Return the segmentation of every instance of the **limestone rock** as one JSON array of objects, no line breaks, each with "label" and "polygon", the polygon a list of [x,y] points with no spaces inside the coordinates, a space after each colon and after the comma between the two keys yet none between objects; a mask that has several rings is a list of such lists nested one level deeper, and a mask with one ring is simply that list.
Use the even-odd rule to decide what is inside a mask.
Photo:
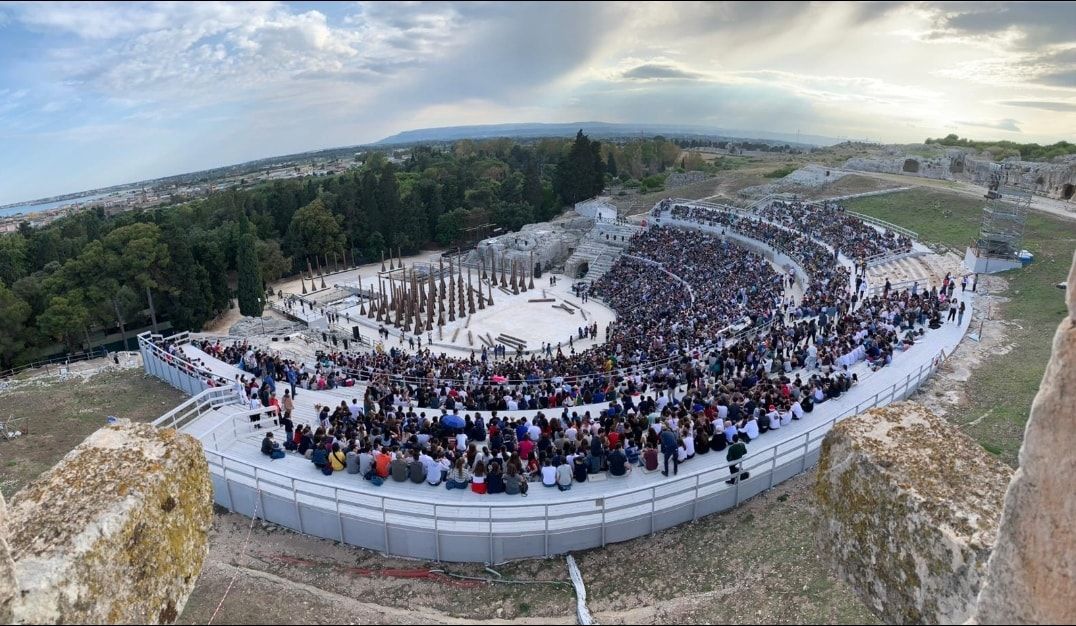
[{"label": "limestone rock", "polygon": [[173,430],[159,430],[150,425],[124,422],[98,430],[62,459],[60,463],[14,496],[7,513],[7,540],[15,561],[15,574],[20,596],[14,600],[10,619],[15,623],[170,623],[176,619],[194,585],[208,550],[208,534],[212,513],[212,495],[207,464],[198,440]]},{"label": "limestone rock", "polygon": [[888,623],[960,623],[970,618],[994,541],[1005,490],[1012,471],[952,425],[915,403],[903,402],[868,411],[838,424],[824,439],[815,487],[819,517],[818,539],[821,550],[834,562],[837,570],[869,607]]},{"label": "limestone rock", "polygon": [[0,624],[6,624],[11,623],[13,602],[18,592],[18,588],[15,577],[15,566],[6,539],[8,535],[7,530],[7,519],[6,506],[2,493],[0,493]]},{"label": "limestone rock", "polygon": [[996,549],[990,559],[988,575],[980,596],[976,619],[980,623],[1073,623],[1076,619],[1076,491],[1072,479],[1076,472],[1076,350],[1076,261],[1075,257],[1066,292],[1069,315],[1062,321],[1054,337],[1052,355],[1032,407],[1019,458],[1019,466],[1005,496]]}]

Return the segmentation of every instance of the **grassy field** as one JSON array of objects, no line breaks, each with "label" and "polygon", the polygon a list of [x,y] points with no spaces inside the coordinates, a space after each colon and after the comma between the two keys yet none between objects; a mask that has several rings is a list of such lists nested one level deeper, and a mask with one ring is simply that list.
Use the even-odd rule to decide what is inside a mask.
[{"label": "grassy field", "polygon": [[46,376],[0,393],[0,410],[4,416],[30,416],[26,435],[11,441],[0,441],[0,488],[5,498],[9,498],[24,485],[51,467],[90,434],[105,424],[108,415],[144,422],[153,420],[185,399],[184,395],[154,378],[145,377],[140,369],[98,374],[86,380],[76,378],[65,381]]},{"label": "grassy field", "polygon": [[[1036,256],[1032,265],[1001,274],[1008,282],[1008,288],[1002,295],[1010,299],[999,311],[992,311],[992,318],[1011,321],[1008,337],[1013,349],[988,357],[967,382],[969,403],[947,417],[960,424],[972,424],[964,430],[987,449],[1014,466],[1031,404],[1038,389],[1050,354],[1052,338],[1058,324],[1065,314],[1064,293],[1054,285],[1066,279],[1076,248],[1076,223],[1033,212],[1027,222],[1023,246]],[[977,237],[984,200],[940,191],[919,189],[849,201],[846,207],[917,231],[925,242],[943,244],[961,252]]]}]

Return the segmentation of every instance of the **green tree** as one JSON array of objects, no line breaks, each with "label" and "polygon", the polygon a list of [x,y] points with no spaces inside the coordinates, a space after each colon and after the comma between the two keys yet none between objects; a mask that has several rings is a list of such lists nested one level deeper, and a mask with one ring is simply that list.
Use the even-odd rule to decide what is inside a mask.
[{"label": "green tree", "polygon": [[238,282],[237,297],[240,313],[245,316],[258,317],[262,315],[265,302],[265,297],[260,269],[257,257],[255,235],[246,232],[241,238],[237,253],[237,262]]},{"label": "green tree", "polygon": [[257,257],[262,279],[267,283],[272,283],[287,273],[292,266],[292,260],[284,255],[278,241],[274,240],[264,241],[260,240],[256,243]]},{"label": "green tree", "polygon": [[522,192],[523,200],[528,203],[536,214],[542,209],[543,199],[543,187],[538,164],[535,159],[529,159],[525,167]]},{"label": "green tree", "polygon": [[63,342],[67,346],[68,350],[74,352],[77,346],[77,337],[84,331],[89,319],[88,311],[78,300],[78,296],[72,297],[56,296],[51,299],[48,307],[37,319],[37,324],[43,334],[55,340]]},{"label": "green tree", "polygon": [[29,319],[32,312],[30,306],[19,297],[0,280],[0,319],[4,320],[0,327],[0,366],[4,369],[11,367],[16,356],[22,352],[26,345],[27,333],[25,325]]},{"label": "green tree", "polygon": [[468,217],[468,212],[466,209],[458,208],[441,215],[438,221],[437,236],[437,241],[445,246],[450,246],[460,241],[462,237],[463,230],[466,226]]},{"label": "green tree", "polygon": [[345,238],[338,220],[325,206],[321,198],[318,198],[297,211],[294,216],[288,232],[291,253],[303,259],[313,256],[325,257],[325,255],[340,254],[344,251]]}]

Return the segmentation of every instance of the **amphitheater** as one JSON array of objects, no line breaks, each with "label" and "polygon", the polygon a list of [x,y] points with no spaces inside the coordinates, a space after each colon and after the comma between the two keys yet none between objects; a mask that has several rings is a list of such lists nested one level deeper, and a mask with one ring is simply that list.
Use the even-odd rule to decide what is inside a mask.
[{"label": "amphitheater", "polygon": [[[190,433],[202,443],[211,473],[215,503],[225,508],[304,533],[397,556],[441,561],[495,563],[562,554],[639,537],[733,507],[818,463],[822,438],[839,420],[909,397],[964,337],[971,320],[972,290],[957,295],[969,307],[961,322],[928,329],[911,345],[893,351],[891,363],[874,370],[860,348],[841,356],[833,370],[858,376],[858,383],[805,416],[750,443],[740,469],[750,476],[729,485],[730,465],[723,454],[698,454],[670,477],[638,467],[621,478],[598,472],[566,492],[533,483],[527,498],[387,480],[380,486],[345,471],[326,476],[296,452],[274,461],[260,451],[264,429],[254,429],[249,417],[265,409],[250,409],[233,384],[250,373],[201,349],[207,344],[246,341],[248,346],[311,364],[319,354],[345,351],[381,354],[390,350],[413,355],[410,340],[422,336],[439,353],[465,361],[488,344],[464,341],[457,327],[488,338],[516,327],[525,337],[528,356],[511,353],[505,360],[532,358],[540,345],[564,344],[586,320],[601,325],[597,338],[574,345],[579,351],[613,349],[600,339],[619,316],[614,304],[593,296],[584,303],[570,287],[580,278],[591,285],[620,263],[638,262],[653,265],[691,292],[693,277],[674,265],[634,256],[635,235],[659,228],[702,233],[767,260],[776,273],[796,277],[786,294],[799,302],[817,269],[804,266],[796,251],[756,236],[756,230],[809,240],[825,251],[834,268],[845,268],[848,284],[831,286],[851,311],[867,296],[940,287],[948,266],[918,242],[915,233],[863,216],[847,215],[880,239],[894,235],[909,244],[866,257],[853,258],[793,219],[781,221],[781,198],[768,198],[747,210],[680,198],[660,201],[642,222],[629,224],[594,223],[555,255],[543,257],[558,285],[528,268],[520,273],[536,283],[515,294],[482,275],[487,266],[462,257],[453,272],[471,287],[477,282],[492,301],[484,311],[464,315],[461,303],[459,320],[416,335],[394,326],[386,341],[378,331],[393,324],[366,306],[379,301],[378,276],[404,268],[404,260],[347,269],[323,277],[308,295],[305,282],[281,285],[273,306],[293,319],[295,326],[242,337],[183,333],[168,337],[146,333],[138,337],[146,371],[191,396],[153,423]],[[749,346],[764,340],[772,322],[748,318],[713,336],[698,336],[663,359],[625,365],[604,374],[639,377],[642,372],[666,372],[680,363],[743,341]],[[292,418],[297,425],[320,425],[316,405],[331,407],[364,400],[372,378],[383,375],[409,383],[400,373],[358,370],[349,372],[349,386],[299,390]],[[502,418],[553,416],[563,409],[497,410]],[[429,255],[409,260],[412,272],[425,267],[430,286],[440,261]],[[606,402],[570,406],[569,411],[597,416],[610,405]],[[533,258],[536,239],[520,249],[513,270]],[[866,280],[856,289],[857,262],[867,264]],[[691,295],[691,310],[704,311],[710,306]],[[683,385],[671,391],[677,401],[692,391]],[[512,245],[485,245],[503,255]],[[573,381],[572,377],[554,376],[557,386]],[[444,376],[438,387],[459,382]],[[272,427],[282,442],[283,429]]]}]

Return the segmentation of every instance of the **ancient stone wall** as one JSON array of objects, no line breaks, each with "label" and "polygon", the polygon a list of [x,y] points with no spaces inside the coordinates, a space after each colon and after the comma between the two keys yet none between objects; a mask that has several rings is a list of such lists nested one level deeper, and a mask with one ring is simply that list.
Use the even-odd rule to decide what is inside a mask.
[{"label": "ancient stone wall", "polygon": [[212,488],[205,458],[198,440],[172,430],[159,430],[150,425],[125,422],[98,430],[64,458],[56,466],[15,495],[6,511],[0,503],[0,621],[7,623],[171,623],[177,618],[194,586],[208,550],[208,534],[212,513]]},{"label": "ancient stone wall", "polygon": [[996,547],[989,561],[989,571],[978,602],[976,621],[985,624],[1036,624],[1076,622],[1076,489],[1072,480],[1076,473],[1076,316],[1076,258],[1075,254],[1067,285],[1068,316],[1059,325],[1054,338],[1052,355],[1032,407],[1019,457],[1019,466],[1006,493]]},{"label": "ancient stone wall", "polygon": [[838,572],[869,607],[888,623],[961,623],[970,618],[994,541],[1003,497],[1012,471],[951,424],[919,405],[905,402],[871,410],[837,424],[824,440],[815,487],[819,515],[818,542],[821,550],[833,561]]}]

